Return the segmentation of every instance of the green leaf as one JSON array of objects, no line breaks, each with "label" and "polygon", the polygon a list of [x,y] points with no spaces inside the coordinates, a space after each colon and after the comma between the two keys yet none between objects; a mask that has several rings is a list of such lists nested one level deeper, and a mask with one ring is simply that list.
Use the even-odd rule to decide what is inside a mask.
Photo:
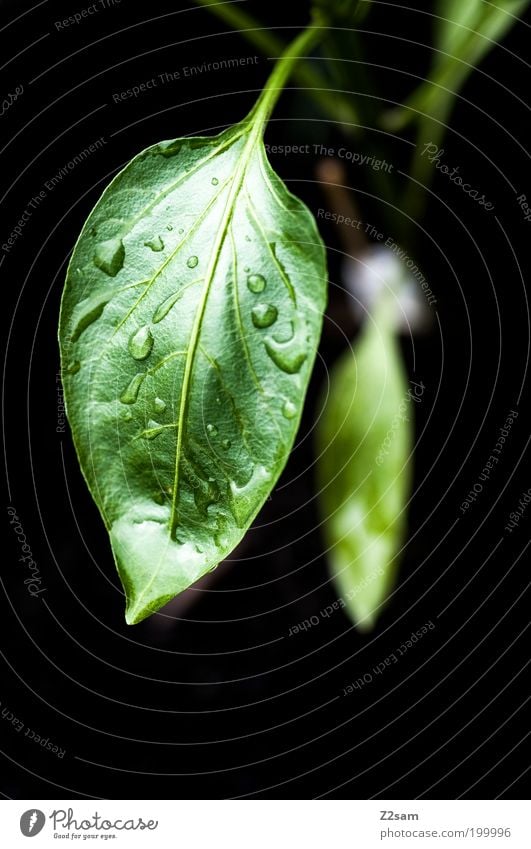
[{"label": "green leaf", "polygon": [[434,56],[431,70],[425,82],[417,88],[403,106],[386,114],[383,121],[387,128],[397,131],[411,122],[436,118],[443,123],[447,121],[456,96],[472,72],[480,63],[484,57],[506,34],[529,4],[530,0],[497,0],[496,4],[484,0],[439,0],[436,6],[434,22]]},{"label": "green leaf", "polygon": [[277,481],[293,444],[317,347],[325,302],[326,269],[324,248],[309,210],[288,191],[269,165],[261,139],[265,112],[255,108],[249,119],[215,137],[182,138],[157,144],[143,151],[111,182],[86,222],[71,259],[61,307],[60,334],[66,407],[81,467],[108,530],[118,571],[127,596],[127,622],[139,622],[218,564],[237,545]]},{"label": "green leaf", "polygon": [[319,503],[331,574],[339,595],[360,630],[366,630],[372,627],[392,586],[396,570],[397,555],[404,538],[406,527],[406,506],[410,491],[414,395],[418,390],[408,388],[399,348],[387,317],[380,309],[373,320],[369,318],[354,351],[347,350],[332,369],[329,392],[317,429]]}]

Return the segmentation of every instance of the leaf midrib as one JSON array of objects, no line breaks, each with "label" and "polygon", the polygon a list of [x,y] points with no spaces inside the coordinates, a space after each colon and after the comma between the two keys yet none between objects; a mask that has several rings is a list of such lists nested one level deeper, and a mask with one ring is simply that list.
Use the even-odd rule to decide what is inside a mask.
[{"label": "leaf midrib", "polygon": [[177,506],[179,491],[179,474],[185,431],[185,423],[189,397],[189,387],[201,330],[202,321],[211,287],[220,257],[222,248],[235,207],[237,198],[256,144],[261,136],[262,130],[261,122],[257,121],[249,133],[249,137],[240,156],[239,164],[232,178],[232,182],[221,221],[211,253],[205,277],[203,292],[197,307],[187,352],[179,405],[179,414],[177,418],[177,438],[175,460],[175,469],[169,526],[170,538],[174,535],[178,522]]},{"label": "leaf midrib", "polygon": [[178,499],[179,471],[183,445],[184,427],[188,403],[188,390],[198,345],[202,321],[208,297],[221,252],[222,245],[227,233],[235,206],[236,199],[242,184],[255,145],[261,135],[261,126],[259,122],[252,129],[241,155],[238,167],[232,178],[232,183],[226,203],[222,218],[211,253],[205,277],[203,292],[197,307],[187,352],[179,405],[179,413],[177,419],[177,438],[175,458],[175,469],[169,525],[169,533],[165,551],[159,556],[157,565],[135,604],[136,609],[140,607],[141,601],[154,583],[161,569],[167,549],[171,543],[178,523],[177,504]]}]

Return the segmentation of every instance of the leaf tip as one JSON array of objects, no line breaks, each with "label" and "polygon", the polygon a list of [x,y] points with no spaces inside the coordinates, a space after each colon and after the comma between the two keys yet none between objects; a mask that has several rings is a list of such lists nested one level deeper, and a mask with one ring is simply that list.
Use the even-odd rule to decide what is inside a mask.
[{"label": "leaf tip", "polygon": [[360,617],[360,610],[354,618],[354,624],[358,632],[363,635],[370,633],[374,628],[376,624],[378,613],[375,609],[365,611]]},{"label": "leaf tip", "polygon": [[139,623],[156,611],[149,606],[136,604],[133,600],[128,599],[127,601],[125,613],[125,620],[128,625],[135,625]]},{"label": "leaf tip", "polygon": [[149,586],[143,589],[135,588],[134,584],[124,584],[126,591],[126,599],[125,620],[128,625],[134,625],[138,624],[150,616],[156,613],[168,603],[179,591],[163,591],[162,593],[158,590]]},{"label": "leaf tip", "polygon": [[110,530],[110,538],[117,568],[125,592],[126,602],[125,619],[128,625],[135,625],[158,611],[173,598],[192,584],[213,566],[206,554],[198,552],[196,547],[189,543],[177,543],[170,537],[167,516],[162,506],[139,503],[114,522]]}]

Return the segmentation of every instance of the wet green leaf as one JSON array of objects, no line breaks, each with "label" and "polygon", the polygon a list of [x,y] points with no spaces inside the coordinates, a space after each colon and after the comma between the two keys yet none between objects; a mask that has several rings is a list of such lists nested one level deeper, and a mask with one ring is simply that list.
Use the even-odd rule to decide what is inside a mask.
[{"label": "wet green leaf", "polygon": [[331,574],[339,595],[360,631],[372,627],[393,584],[399,550],[403,542],[406,528],[406,507],[411,485],[411,459],[414,398],[422,389],[408,386],[401,359],[401,354],[390,323],[380,309],[373,320],[369,319],[353,351],[348,349],[332,369],[328,396],[317,429],[319,503]]},{"label": "wet green leaf", "polygon": [[126,621],[137,623],[212,569],[235,548],[269,494],[285,464],[295,436],[320,334],[326,282],[324,249],[311,214],[285,187],[267,162],[260,132],[252,118],[214,137],[184,138],[157,144],[140,153],[109,185],[87,220],[71,258],[61,309],[60,335],[66,407],[81,467],[109,532],[114,556],[127,598]]}]

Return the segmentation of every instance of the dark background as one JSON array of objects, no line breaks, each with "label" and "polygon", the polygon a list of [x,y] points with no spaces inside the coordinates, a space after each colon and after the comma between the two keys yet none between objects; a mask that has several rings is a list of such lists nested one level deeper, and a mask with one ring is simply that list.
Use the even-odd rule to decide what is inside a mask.
[{"label": "dark background", "polygon": [[[68,433],[57,433],[57,317],[66,261],[84,220],[112,174],[142,148],[163,138],[214,132],[246,115],[272,65],[266,58],[242,69],[200,73],[115,104],[112,95],[165,71],[258,52],[207,12],[161,0],[139,5],[126,0],[58,33],[53,23],[90,4],[48,3],[2,2],[2,96],[22,83],[25,92],[1,119],[2,244],[31,199],[68,160],[102,135],[107,143],[49,193],[0,267],[7,346],[3,388],[5,453],[9,484],[4,503],[15,507],[47,588],[38,600],[28,597],[20,551],[5,511],[1,599],[0,706],[66,751],[62,760],[1,721],[1,789],[6,798],[167,798],[281,797],[484,798],[525,795],[528,766],[529,555],[530,509],[510,535],[503,528],[530,483],[525,381],[529,349],[529,319],[526,288],[531,222],[525,222],[515,196],[530,191],[528,154],[529,24],[520,23],[468,81],[451,119],[444,153],[496,206],[487,213],[440,174],[416,234],[416,256],[437,298],[435,326],[428,336],[403,340],[410,375],[427,386],[417,413],[416,481],[398,587],[373,633],[360,636],[341,610],[301,634],[287,636],[292,626],[319,613],[336,599],[326,571],[314,497],[311,432],[326,372],[355,330],[341,294],[340,241],[333,225],[319,226],[329,249],[331,296],[320,352],[297,445],[278,486],[230,564],[221,567],[218,580],[189,607],[175,607],[131,629],[123,621],[123,602],[106,533],[81,476]],[[397,103],[412,89],[410,73],[425,75],[430,59],[431,21],[419,1],[417,10],[377,2],[361,28],[363,42],[383,97]],[[339,147],[344,139],[306,97],[290,90],[282,97],[266,135],[270,143],[322,141]],[[272,157],[274,168],[314,212],[326,203],[315,176],[316,157]],[[296,0],[277,11],[261,3],[244,4],[287,41],[306,22],[307,3]],[[459,509],[493,449],[510,409],[519,411],[494,475],[465,517]],[[400,662],[349,696],[342,689],[369,672],[429,620],[436,626]],[[366,173],[352,166],[347,172],[364,217],[389,233],[380,198],[367,196]],[[370,154],[372,143],[385,144],[387,159],[405,170],[410,146],[401,139],[370,131],[362,151]],[[399,198],[408,180],[398,179]]]}]

